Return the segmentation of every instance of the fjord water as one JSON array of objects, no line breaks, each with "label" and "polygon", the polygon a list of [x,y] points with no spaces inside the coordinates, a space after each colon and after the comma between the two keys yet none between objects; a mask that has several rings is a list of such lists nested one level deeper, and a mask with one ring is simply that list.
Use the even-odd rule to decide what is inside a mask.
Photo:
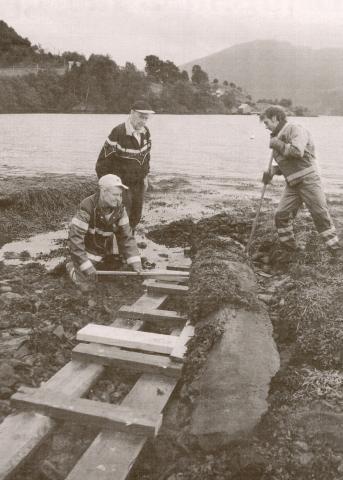
[{"label": "fjord water", "polygon": [[[149,121],[153,145],[152,153],[151,172],[156,174],[160,173],[209,176],[224,178],[259,180],[262,172],[268,162],[270,151],[268,147],[269,133],[259,121],[258,116],[196,115],[154,115]],[[126,119],[126,115],[82,114],[1,114],[0,118],[0,175],[36,175],[50,173],[88,175],[94,174],[94,166],[102,144],[113,127]],[[300,123],[311,131],[316,145],[318,162],[327,189],[334,189],[343,183],[343,117],[322,117],[293,118],[289,121]]]}]

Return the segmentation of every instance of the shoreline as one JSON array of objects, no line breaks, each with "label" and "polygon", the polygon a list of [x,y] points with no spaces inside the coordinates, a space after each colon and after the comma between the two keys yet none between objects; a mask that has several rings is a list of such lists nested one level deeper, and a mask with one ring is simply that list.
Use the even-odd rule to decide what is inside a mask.
[{"label": "shoreline", "polygon": [[[58,230],[70,220],[81,200],[94,193],[97,187],[96,175],[56,174],[42,174],[38,176],[8,176],[2,178],[2,187],[0,195],[0,210],[3,220],[0,227],[0,247],[11,241],[24,239],[35,234]],[[241,210],[247,209],[248,214],[253,216],[261,195],[262,183],[239,177],[235,178],[227,176],[219,178],[215,176],[175,174],[150,174],[152,188],[147,192],[142,221],[139,227],[139,233],[143,233],[158,224],[190,217],[196,220],[241,204]],[[267,189],[262,206],[262,210],[270,205],[277,206],[285,183],[276,179]],[[328,203],[339,230],[342,223],[340,218],[343,214],[343,199],[341,193],[327,192]]]}]

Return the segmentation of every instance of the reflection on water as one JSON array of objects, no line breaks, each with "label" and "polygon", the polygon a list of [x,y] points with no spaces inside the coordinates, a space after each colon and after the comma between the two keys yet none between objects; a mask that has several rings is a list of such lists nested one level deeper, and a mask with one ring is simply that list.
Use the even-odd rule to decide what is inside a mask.
[{"label": "reflection on water", "polygon": [[[3,261],[5,265],[20,265],[32,262],[37,262],[44,265],[48,270],[52,269],[64,260],[67,254],[67,249],[62,247],[68,235],[67,230],[62,230],[40,234],[31,237],[25,240],[12,242],[5,244],[0,250],[0,261]],[[137,245],[141,244],[145,247],[140,249],[141,257],[146,257],[150,263],[156,264],[156,268],[166,268],[168,264],[189,263],[190,259],[185,259],[182,248],[168,248],[163,245],[158,245],[153,242],[142,235],[136,235]]]},{"label": "reflection on water", "polygon": [[32,262],[37,262],[46,265],[47,269],[52,269],[63,260],[63,256],[58,256],[51,258],[43,258],[52,251],[55,250],[57,245],[63,240],[67,239],[67,232],[65,228],[64,230],[35,235],[25,240],[12,242],[5,244],[0,250],[0,261],[3,261],[7,265],[17,265]]},{"label": "reflection on water", "polygon": [[[151,167],[152,173],[199,175],[213,176],[219,178],[243,178],[253,180],[260,180],[261,172],[267,167],[269,156],[269,134],[256,116],[194,115],[155,115],[149,122],[153,143]],[[97,157],[104,140],[115,125],[125,120],[125,115],[11,114],[2,114],[0,118],[1,146],[0,157],[0,175],[35,175],[43,173],[55,173],[94,174],[94,168]],[[343,117],[312,117],[310,118],[292,118],[291,122],[299,122],[310,130],[315,141],[320,168],[327,185],[343,184],[343,136],[337,133],[343,130]]]}]

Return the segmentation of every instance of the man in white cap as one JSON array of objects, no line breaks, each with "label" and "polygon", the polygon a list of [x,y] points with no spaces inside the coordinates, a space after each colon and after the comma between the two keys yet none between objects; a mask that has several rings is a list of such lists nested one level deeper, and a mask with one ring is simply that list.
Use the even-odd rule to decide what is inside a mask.
[{"label": "man in white cap", "polygon": [[134,231],[141,218],[144,200],[144,194],[148,185],[148,174],[150,170],[150,159],[151,141],[150,132],[146,125],[147,120],[154,112],[146,101],[142,100],[138,100],[132,106],[129,116],[125,122],[118,125],[113,129],[103,145],[96,164],[96,171],[98,179],[107,174],[114,174],[120,177],[123,183],[130,188],[124,195],[124,203],[128,213],[130,225],[133,231]]},{"label": "man in white cap", "polygon": [[71,261],[67,265],[67,270],[72,280],[82,287],[96,280],[96,266],[103,262],[107,256],[113,254],[113,239],[115,235],[119,248],[119,252],[134,271],[138,272],[142,269],[140,255],[129,224],[129,220],[122,199],[122,194],[127,188],[116,175],[108,174],[100,178],[98,192],[88,197],[82,201],[76,214],[69,225],[69,246]]}]

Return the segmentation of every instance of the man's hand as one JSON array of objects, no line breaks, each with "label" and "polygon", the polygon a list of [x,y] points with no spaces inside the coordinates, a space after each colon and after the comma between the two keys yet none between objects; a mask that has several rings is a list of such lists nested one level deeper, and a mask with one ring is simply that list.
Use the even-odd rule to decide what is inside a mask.
[{"label": "man's hand", "polygon": [[270,148],[275,150],[280,153],[283,154],[285,148],[285,144],[283,141],[276,137],[272,137],[270,140],[269,148],[270,146]]},{"label": "man's hand", "polygon": [[131,268],[134,269],[132,270],[138,273],[142,272],[142,266],[141,262],[135,262],[131,264]]},{"label": "man's hand", "polygon": [[88,280],[93,281],[95,282],[97,279],[97,273],[95,267],[92,265],[82,272],[87,276]]},{"label": "man's hand", "polygon": [[272,181],[273,175],[273,171],[271,170],[266,170],[268,171],[263,172],[262,182],[266,185],[268,184]]}]

